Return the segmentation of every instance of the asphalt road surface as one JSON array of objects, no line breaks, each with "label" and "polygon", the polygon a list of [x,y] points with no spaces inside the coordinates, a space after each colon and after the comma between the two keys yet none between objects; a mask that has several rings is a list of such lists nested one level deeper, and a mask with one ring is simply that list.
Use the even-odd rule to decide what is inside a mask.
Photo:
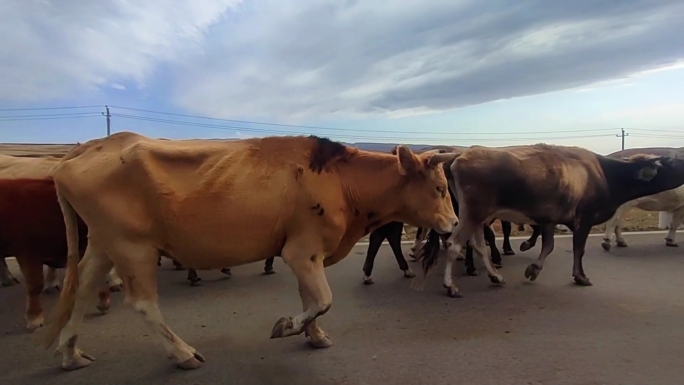
[{"label": "asphalt road surface", "polygon": [[[165,358],[164,353],[138,315],[122,303],[123,293],[114,293],[109,315],[86,317],[79,335],[80,347],[97,359],[89,367],[72,373],[60,370],[61,359],[31,345],[24,327],[24,287],[0,288],[0,385],[209,384],[282,384],[286,385],[367,384],[507,384],[516,385],[681,384],[684,377],[684,284],[684,248],[665,247],[663,235],[626,235],[630,247],[606,253],[600,247],[600,237],[590,237],[583,266],[594,287],[574,286],[571,276],[572,259],[570,238],[560,238],[540,277],[533,284],[524,280],[524,268],[534,259],[541,248],[505,258],[502,273],[508,283],[501,289],[491,285],[479,260],[480,277],[465,277],[462,260],[456,264],[456,278],[464,297],[459,299],[447,298],[440,282],[443,263],[429,274],[423,291],[410,289],[410,280],[403,277],[387,245],[383,246],[375,262],[374,285],[362,285],[362,268],[367,245],[358,245],[345,260],[326,270],[333,293],[333,307],[318,322],[335,342],[331,348],[319,351],[309,348],[303,335],[270,341],[270,330],[278,317],[298,314],[301,309],[295,278],[279,258],[275,262],[276,275],[262,276],[263,262],[235,268],[229,280],[218,271],[200,272],[204,286],[189,287],[185,271],[174,271],[168,259],[159,270],[161,310],[171,328],[207,358],[203,368],[183,372]],[[48,310],[55,303],[54,293],[43,300]],[[20,277],[14,260],[9,263],[16,276]],[[515,240],[512,245],[517,251],[521,240]],[[406,256],[410,245],[403,245]],[[418,265],[409,263],[417,273]]]}]

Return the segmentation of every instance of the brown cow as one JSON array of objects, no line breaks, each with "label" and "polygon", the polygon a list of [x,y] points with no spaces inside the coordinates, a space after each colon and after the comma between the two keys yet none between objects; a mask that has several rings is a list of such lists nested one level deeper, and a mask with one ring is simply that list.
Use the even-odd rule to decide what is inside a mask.
[{"label": "brown cow", "polygon": [[[26,327],[31,332],[43,324],[43,313],[40,301],[40,295],[44,287],[43,264],[53,268],[65,268],[67,260],[67,251],[65,223],[57,199],[56,191],[53,181],[48,179],[0,179],[0,255],[14,255],[24,277],[27,296]],[[79,218],[79,246],[83,252],[87,243],[87,228]],[[98,309],[105,313],[109,307],[109,291],[104,289],[105,294],[101,294]]]},{"label": "brown cow", "polygon": [[[53,174],[67,227],[69,254],[65,286],[55,311],[40,334],[39,342],[47,349],[58,336],[64,369],[73,370],[90,365],[92,357],[84,354],[76,347],[77,331],[87,304],[94,294],[94,286],[114,264],[124,282],[126,299],[141,315],[179,367],[186,369],[200,368],[205,359],[195,348],[188,345],[167,326],[158,306],[156,280],[158,256],[163,252],[188,268],[203,269],[231,267],[280,256],[297,277],[303,311],[295,317],[282,317],[274,325],[270,338],[280,338],[305,333],[314,347],[325,348],[333,343],[317,323],[317,318],[327,312],[332,304],[332,295],[323,269],[345,258],[358,240],[376,228],[394,220],[448,232],[457,221],[447,191],[446,178],[433,153],[414,154],[405,146],[398,147],[397,155],[367,152],[319,137],[271,137],[229,141],[193,140],[159,140],[128,132],[119,132],[108,137],[89,141],[68,153]],[[89,227],[89,242],[82,262],[77,266],[76,251],[79,237],[74,228],[77,212]]]},{"label": "brown cow", "polygon": [[[35,158],[19,157],[0,154],[0,179],[33,178],[43,178],[50,175],[51,171],[60,159],[55,157]],[[6,256],[0,255],[0,284],[3,286],[11,286],[19,282],[11,273],[8,268],[5,261]],[[46,278],[52,278],[52,280],[48,280],[47,290],[58,285],[54,269],[48,269]]]},{"label": "brown cow", "polygon": [[[573,276],[576,284],[588,286],[592,284],[584,272],[582,264],[586,241],[592,226],[605,222],[612,217],[620,205],[637,198],[675,188],[684,184],[684,160],[662,157],[629,161],[609,158],[582,148],[537,144],[500,149],[472,146],[458,155],[440,154],[435,156],[446,162],[452,162],[449,167],[453,177],[450,181],[461,205],[459,223],[448,241],[447,266],[451,266],[462,246],[470,239],[476,252],[483,259],[492,282],[501,284],[505,282],[486,256],[485,244],[481,225],[496,218],[513,222],[539,225],[542,236],[542,248],[539,258],[526,269],[525,276],[534,281],[543,268],[544,260],[553,249],[555,224],[563,224],[573,231],[573,249],[574,253]],[[432,232],[421,253],[425,274],[436,260],[440,237]],[[444,285],[450,294],[459,293],[450,270],[445,270]]]},{"label": "brown cow", "polygon": [[[26,157],[12,156],[0,154],[0,179],[14,179],[21,178],[40,179],[51,176],[52,170],[58,163],[61,158],[51,156],[35,158],[33,157]],[[0,255],[0,284],[3,286],[11,286],[20,281],[13,277],[6,264],[5,258],[12,255]],[[50,292],[53,290],[60,291],[61,280],[57,273],[56,269],[48,266],[45,276],[45,292]],[[113,268],[107,276],[111,291],[119,291],[121,287],[121,280]]]}]

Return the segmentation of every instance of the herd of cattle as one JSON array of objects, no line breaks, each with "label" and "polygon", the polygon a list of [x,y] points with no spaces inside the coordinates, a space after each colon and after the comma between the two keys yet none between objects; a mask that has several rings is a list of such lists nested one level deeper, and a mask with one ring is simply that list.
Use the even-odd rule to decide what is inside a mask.
[{"label": "herd of cattle", "polygon": [[[297,277],[303,312],[278,319],[271,332],[272,339],[305,333],[313,347],[331,347],[332,341],[316,322],[333,304],[324,268],[342,260],[362,237],[371,233],[362,282],[372,284],[373,263],[381,243],[387,239],[405,277],[415,277],[401,251],[400,241],[404,224],[420,228],[409,256],[421,262],[424,275],[436,264],[441,242],[447,251],[443,282],[449,296],[462,296],[453,278],[453,264],[465,248],[465,268],[468,275],[477,275],[472,253],[479,255],[493,284],[506,282],[497,269],[503,264],[490,223],[500,219],[504,235],[503,254],[514,255],[509,239],[512,223],[531,226],[534,234],[520,246],[521,251],[530,250],[541,235],[541,251],[537,260],[528,266],[524,276],[535,281],[554,247],[555,225],[566,225],[573,233],[573,280],[580,285],[592,285],[581,264],[591,227],[608,221],[602,246],[609,251],[613,231],[619,246],[627,246],[619,230],[620,214],[630,207],[674,213],[665,245],[676,246],[675,233],[684,216],[684,160],[666,156],[638,154],[626,158],[603,156],[582,148],[540,144],[497,148],[474,146],[450,151],[432,150],[415,153],[401,144],[388,153],[365,151],[313,136],[272,137],[225,141],[153,139],[128,131],[77,145],[62,158],[25,158],[0,155],[0,275],[3,287],[19,283],[6,266],[5,257],[16,256],[27,294],[26,323],[36,342],[47,349],[57,340],[64,370],[75,370],[89,365],[94,358],[77,347],[77,332],[87,307],[98,297],[97,308],[104,313],[109,309],[110,291],[124,290],[125,300],[139,313],[180,368],[198,369],[206,359],[167,327],[157,303],[156,273],[162,256],[172,259],[178,269],[188,268],[188,278],[193,286],[201,281],[196,270],[220,269],[229,276],[231,267],[264,260],[264,274],[273,274],[273,259],[279,255]],[[40,302],[41,292],[55,289],[62,292],[53,312],[45,319]],[[67,268],[63,281],[57,274],[58,268]]]}]

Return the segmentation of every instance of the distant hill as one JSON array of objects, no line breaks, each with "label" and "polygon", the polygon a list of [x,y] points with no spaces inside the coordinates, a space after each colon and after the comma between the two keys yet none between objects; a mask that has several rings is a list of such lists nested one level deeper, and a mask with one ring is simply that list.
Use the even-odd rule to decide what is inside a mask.
[{"label": "distant hill", "polygon": [[[28,144],[0,143],[0,154],[27,157],[35,157],[56,156],[60,157],[67,153],[75,144],[42,144],[44,143]],[[385,152],[390,152],[393,147],[397,145],[393,143],[374,143],[370,142],[354,143],[350,143],[342,142],[346,145],[356,147],[363,150]],[[409,145],[410,150],[419,152],[426,148],[440,148],[453,149],[453,147],[445,146]]]},{"label": "distant hill", "polygon": [[[0,143],[0,154],[29,157],[38,157],[55,156],[60,157],[67,153],[75,144],[24,144]],[[653,147],[649,148],[632,148],[610,154],[607,156],[616,157],[630,156],[639,153],[644,153],[656,155],[671,156],[677,158],[684,158],[684,147],[680,148],[664,147]],[[388,143],[358,142],[354,143],[342,142],[347,145],[370,151],[388,152],[399,143]],[[413,151],[420,152],[435,149],[444,149],[451,151],[458,149],[463,149],[467,147],[440,145],[406,144]]]},{"label": "distant hill", "polygon": [[651,147],[647,148],[632,148],[612,153],[607,156],[612,157],[628,157],[639,153],[652,155],[663,156],[667,156],[677,158],[684,158],[684,147],[679,148],[665,147]]}]

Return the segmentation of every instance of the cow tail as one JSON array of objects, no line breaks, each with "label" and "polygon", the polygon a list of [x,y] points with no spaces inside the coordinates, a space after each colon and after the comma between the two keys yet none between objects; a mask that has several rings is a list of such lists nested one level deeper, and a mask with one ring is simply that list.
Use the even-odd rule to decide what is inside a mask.
[{"label": "cow tail", "polygon": [[426,241],[417,252],[415,257],[417,261],[420,261],[423,269],[423,276],[417,275],[411,285],[411,288],[421,291],[425,280],[430,269],[437,264],[440,247],[440,235],[433,229],[426,229],[423,231],[427,231]]},{"label": "cow tail", "polygon": [[48,349],[55,341],[69,320],[73,311],[79,284],[79,236],[77,219],[77,215],[73,207],[67,199],[57,190],[57,197],[63,214],[66,230],[67,248],[68,248],[66,272],[64,282],[64,287],[60,295],[58,302],[55,307],[46,319],[42,328],[33,333],[36,337],[39,346]]}]

